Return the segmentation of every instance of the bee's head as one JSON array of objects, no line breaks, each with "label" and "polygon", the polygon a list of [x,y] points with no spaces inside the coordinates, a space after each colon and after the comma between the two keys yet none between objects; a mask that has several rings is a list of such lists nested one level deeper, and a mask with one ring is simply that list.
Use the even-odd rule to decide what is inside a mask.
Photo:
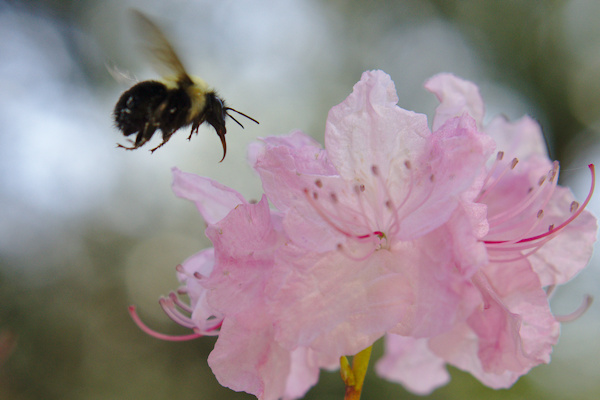
[{"label": "bee's head", "polygon": [[220,137],[224,137],[226,131],[225,120],[227,116],[227,110],[225,106],[223,101],[213,93],[210,93],[207,97],[207,102],[205,114],[205,121],[211,125],[212,125],[215,130]]},{"label": "bee's head", "polygon": [[249,119],[258,124],[259,122],[247,115],[225,105],[224,101],[217,96],[214,92],[207,94],[206,101],[207,101],[205,114],[205,121],[211,125],[212,125],[222,142],[224,153],[223,157],[221,161],[225,158],[226,150],[226,143],[225,139],[226,129],[225,120],[228,116],[244,129],[243,125],[232,116],[228,111],[233,111]]}]

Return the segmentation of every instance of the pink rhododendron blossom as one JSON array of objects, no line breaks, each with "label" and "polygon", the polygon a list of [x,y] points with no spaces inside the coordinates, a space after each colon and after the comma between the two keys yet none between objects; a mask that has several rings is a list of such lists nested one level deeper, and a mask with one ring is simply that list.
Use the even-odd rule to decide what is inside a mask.
[{"label": "pink rhododendron blossom", "polygon": [[395,87],[389,76],[380,71],[365,72],[348,98],[330,111],[325,132],[325,149],[299,132],[283,137],[265,139],[262,145],[251,148],[250,157],[260,175],[265,192],[273,204],[284,213],[283,228],[295,245],[318,254],[317,259],[278,261],[282,281],[273,306],[282,317],[276,333],[277,339],[287,347],[299,345],[315,349],[325,360],[359,352],[387,332],[418,336],[429,336],[447,330],[453,323],[471,311],[477,299],[475,287],[454,267],[452,238],[447,230],[436,228],[445,223],[459,204],[462,192],[469,188],[492,150],[493,142],[477,131],[475,121],[467,114],[450,119],[432,133],[428,128],[426,116],[398,108]]},{"label": "pink rhododendron blossom", "polygon": [[[441,362],[446,362],[471,373],[486,385],[495,388],[509,387],[521,376],[537,365],[549,362],[553,344],[557,343],[560,327],[557,318],[552,315],[544,287],[564,283],[570,279],[586,265],[590,258],[597,229],[595,218],[584,209],[591,196],[593,185],[586,200],[579,206],[569,189],[557,186],[559,166],[547,159],[543,138],[538,124],[526,117],[512,124],[502,118],[495,119],[484,129],[496,142],[499,152],[490,161],[470,190],[466,191],[461,203],[448,223],[450,231],[460,232],[466,245],[459,249],[456,257],[459,269],[471,251],[478,259],[482,246],[487,254],[487,263],[472,274],[471,280],[480,292],[480,304],[467,319],[458,323],[449,331],[429,339],[420,339],[417,345],[412,338],[390,335],[386,339],[386,354],[377,367],[380,375],[402,383],[419,393],[427,393],[445,382],[448,373],[439,368]],[[426,85],[441,101],[434,120],[434,127],[465,111],[480,115],[477,124],[481,124],[483,104],[474,84],[444,73],[433,78]],[[475,221],[470,232],[464,230],[464,216],[483,205],[487,208],[486,229],[481,229],[481,221]],[[428,376],[409,383],[406,377],[412,377],[415,364],[430,371]],[[595,171],[591,167],[593,183]]]},{"label": "pink rhododendron blossom", "polygon": [[176,268],[182,287],[160,301],[164,311],[176,322],[194,332],[181,338],[162,335],[145,327],[131,308],[133,318],[148,333],[167,340],[182,340],[218,334],[216,344],[207,361],[221,385],[256,395],[260,400],[298,399],[317,382],[320,369],[335,367],[341,356],[356,354],[386,335],[386,354],[376,368],[380,374],[418,393],[427,393],[448,381],[446,362],[468,371],[490,387],[506,387],[538,363],[548,362],[550,352],[558,337],[559,323],[551,313],[543,287],[567,282],[587,263],[595,236],[595,219],[583,210],[589,199],[578,207],[568,189],[557,187],[558,165],[547,160],[538,126],[527,118],[512,124],[498,118],[483,129],[484,108],[476,86],[449,75],[435,76],[426,86],[442,101],[429,129],[426,116],[401,109],[391,77],[380,71],[365,72],[346,100],[331,109],[326,124],[324,148],[302,132],[266,138],[250,147],[249,160],[261,178],[265,194],[258,203],[249,203],[239,193],[212,180],[174,170],[173,190],[177,195],[194,202],[207,225],[206,234],[214,246],[192,256]]}]

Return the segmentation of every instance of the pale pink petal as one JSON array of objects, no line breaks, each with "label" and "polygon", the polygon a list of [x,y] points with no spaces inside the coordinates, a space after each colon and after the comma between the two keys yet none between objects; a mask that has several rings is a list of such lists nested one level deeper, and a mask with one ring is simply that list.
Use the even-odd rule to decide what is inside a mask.
[{"label": "pale pink petal", "polygon": [[[422,337],[431,337],[451,329],[453,325],[467,318],[480,303],[480,294],[467,275],[457,267],[456,262],[455,249],[458,244],[454,242],[461,239],[452,236],[453,232],[444,226],[418,240],[401,244],[394,250],[398,257],[404,259],[406,264],[402,268],[404,277],[411,285],[412,301],[405,316],[398,320],[398,325],[387,331],[405,336]],[[472,265],[472,268],[481,267],[486,258],[482,258],[478,266]],[[390,292],[385,295],[391,297]]]},{"label": "pale pink petal", "polygon": [[381,71],[368,71],[363,74],[360,81],[354,86],[352,94],[341,103],[330,110],[326,124],[325,145],[330,159],[343,179],[351,181],[356,180],[371,179],[371,169],[375,164],[387,176],[405,176],[404,161],[411,160],[426,151],[431,133],[428,128],[426,116],[401,109],[396,104],[398,100],[393,82],[389,76]]},{"label": "pale pink petal", "polygon": [[214,248],[207,248],[189,257],[181,264],[182,270],[177,275],[180,282],[187,283],[190,277],[195,274],[199,274],[205,277],[209,276],[211,274],[214,267]]},{"label": "pale pink petal", "polygon": [[479,357],[482,361],[484,371],[498,374],[508,370],[523,374],[536,365],[549,362],[553,345],[558,341],[559,327],[550,310],[546,294],[542,289],[538,278],[528,263],[522,260],[515,263],[491,264],[484,268],[481,274],[483,278],[475,281],[484,295],[484,310],[473,314],[467,322],[479,337]]},{"label": "pale pink petal", "polygon": [[486,218],[487,212],[487,206],[477,203],[462,202],[460,207],[456,209],[445,228],[448,229],[454,244],[454,257],[456,262],[456,266],[465,277],[470,277],[480,268],[488,263],[488,255],[485,245],[481,240],[488,231],[488,227]]},{"label": "pale pink petal", "polygon": [[245,204],[237,207],[228,214],[226,218],[207,228],[206,233],[213,243],[215,250],[215,268],[212,274],[202,284],[210,290],[208,301],[211,306],[226,316],[244,310],[252,313],[250,300],[265,299],[264,287],[274,263],[273,258],[274,251],[280,244],[280,237],[273,228],[272,218],[267,199],[264,195],[262,199],[258,204]]},{"label": "pale pink petal", "polygon": [[173,168],[173,192],[178,196],[194,202],[198,210],[205,220],[207,224],[213,224],[222,219],[234,208],[238,205],[246,203],[242,195],[236,191],[208,178],[201,177],[194,174],[183,172],[176,168]]},{"label": "pale pink petal", "polygon": [[318,382],[320,371],[320,367],[317,360],[317,355],[310,349],[301,347],[291,352],[291,366],[286,385],[284,400],[302,398],[310,388]]},{"label": "pale pink petal", "polygon": [[264,190],[273,204],[281,211],[285,212],[296,203],[306,203],[304,189],[314,186],[316,180],[323,176],[338,175],[335,169],[329,161],[326,152],[311,138],[296,130],[292,134],[274,138],[263,139],[262,143],[253,147],[252,154],[254,161],[252,165],[260,175]]},{"label": "pale pink petal", "polygon": [[503,151],[506,157],[518,159],[524,161],[533,156],[539,156],[547,159],[547,155],[546,142],[540,127],[538,123],[529,116],[525,116],[518,120],[513,122],[507,121],[505,117],[500,116],[493,119],[485,128],[485,132],[496,142],[498,151]]},{"label": "pale pink petal", "polygon": [[208,359],[208,363],[220,384],[236,391],[242,391],[253,394],[260,400],[278,400],[283,397],[291,368],[290,352],[284,349],[273,340],[272,328],[266,320],[257,318],[257,313],[252,316],[242,315],[228,316],[223,323],[219,337]]},{"label": "pale pink petal", "polygon": [[421,190],[412,192],[410,202],[416,205],[412,213],[406,215],[400,223],[401,228],[399,237],[405,240],[413,238],[429,231],[446,222],[458,204],[462,193],[470,188],[477,175],[478,168],[482,166],[493,150],[494,145],[491,140],[477,131],[473,119],[466,114],[461,117],[450,119],[434,133],[431,147],[428,153],[420,156],[416,159],[416,164],[429,166],[431,172],[428,172],[417,181]]},{"label": "pale pink petal", "polygon": [[484,111],[484,105],[477,86],[471,82],[459,78],[449,73],[442,73],[430,78],[425,84],[425,88],[436,95],[441,104],[436,109],[436,113],[433,122],[432,130],[435,131],[449,120],[467,113],[476,121],[477,126],[481,127],[483,121]]},{"label": "pale pink petal", "polygon": [[262,153],[265,146],[275,147],[282,146],[293,148],[311,147],[316,148],[322,148],[321,144],[311,137],[299,130],[295,130],[290,133],[285,135],[271,136],[262,138],[258,138],[259,141],[251,143],[248,147],[248,161],[251,166],[255,165],[260,154]]},{"label": "pale pink petal", "polygon": [[514,263],[490,264],[474,277],[474,281],[483,295],[483,307],[471,315],[464,326],[459,325],[451,332],[438,336],[430,341],[430,347],[436,354],[457,367],[468,371],[487,385],[496,388],[509,387],[522,375],[528,372],[532,367],[549,362],[553,345],[558,341],[559,327],[550,310],[546,296],[536,275],[525,259]]},{"label": "pale pink petal", "polygon": [[385,338],[385,350],[384,355],[375,366],[377,374],[391,381],[399,383],[412,392],[421,395],[427,395],[437,388],[449,382],[450,377],[445,367],[445,361],[429,350],[427,339],[419,339],[389,334]]},{"label": "pale pink petal", "polygon": [[348,258],[339,252],[332,252],[304,270],[285,271],[285,258],[281,264],[281,269],[275,272],[278,279],[282,278],[279,293],[274,299],[273,312],[280,316],[280,322],[277,326],[276,338],[287,347],[298,345],[312,348],[317,351],[325,358],[337,358],[346,354],[355,354],[369,346],[389,328],[405,315],[411,299],[409,284],[401,275],[388,270],[388,265],[393,262],[393,255],[384,251],[376,254],[362,262],[349,262]]},{"label": "pale pink petal", "polygon": [[279,283],[273,311],[281,317],[276,336],[287,347],[295,344],[310,347],[323,354],[333,357],[345,354],[354,354],[370,345],[387,331],[420,336],[430,336],[447,330],[458,320],[464,320],[479,302],[479,294],[468,279],[464,278],[452,262],[452,243],[449,236],[443,231],[438,231],[413,242],[399,243],[390,250],[379,250],[360,261],[341,251],[333,251],[315,261],[311,259],[307,260],[308,266],[291,271],[285,270],[289,263],[285,257],[278,261],[274,274]]}]

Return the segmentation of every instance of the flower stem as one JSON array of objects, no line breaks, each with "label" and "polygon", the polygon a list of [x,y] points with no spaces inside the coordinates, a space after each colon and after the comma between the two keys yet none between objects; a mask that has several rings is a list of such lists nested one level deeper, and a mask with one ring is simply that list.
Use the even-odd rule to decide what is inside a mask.
[{"label": "flower stem", "polygon": [[346,388],[344,400],[359,400],[361,395],[362,389],[370,358],[372,349],[372,345],[356,354],[353,358],[351,367],[346,355],[340,358],[340,372],[343,380],[346,386]]}]

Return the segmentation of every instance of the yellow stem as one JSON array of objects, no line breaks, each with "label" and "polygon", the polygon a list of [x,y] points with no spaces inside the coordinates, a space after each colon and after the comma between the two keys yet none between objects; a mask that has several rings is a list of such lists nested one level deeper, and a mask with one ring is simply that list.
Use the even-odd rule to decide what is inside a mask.
[{"label": "yellow stem", "polygon": [[371,354],[372,346],[370,346],[353,357],[352,365],[351,367],[347,357],[343,356],[340,360],[340,372],[346,387],[344,400],[359,400],[361,395],[363,385]]}]

